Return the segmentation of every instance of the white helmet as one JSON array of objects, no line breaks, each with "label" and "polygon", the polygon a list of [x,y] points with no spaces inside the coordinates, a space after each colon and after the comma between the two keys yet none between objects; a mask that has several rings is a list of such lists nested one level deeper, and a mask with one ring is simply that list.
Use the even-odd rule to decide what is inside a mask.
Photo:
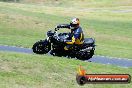
[{"label": "white helmet", "polygon": [[75,29],[75,28],[79,27],[80,22],[78,18],[73,18],[70,23],[70,27],[71,29]]}]

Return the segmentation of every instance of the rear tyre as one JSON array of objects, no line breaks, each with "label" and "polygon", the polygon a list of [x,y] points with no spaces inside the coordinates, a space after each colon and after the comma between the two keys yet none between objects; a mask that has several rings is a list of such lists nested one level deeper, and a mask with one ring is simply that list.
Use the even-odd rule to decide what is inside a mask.
[{"label": "rear tyre", "polygon": [[41,40],[37,42],[33,45],[32,49],[34,53],[39,54],[45,54],[49,52],[51,48],[50,43],[46,40]]}]

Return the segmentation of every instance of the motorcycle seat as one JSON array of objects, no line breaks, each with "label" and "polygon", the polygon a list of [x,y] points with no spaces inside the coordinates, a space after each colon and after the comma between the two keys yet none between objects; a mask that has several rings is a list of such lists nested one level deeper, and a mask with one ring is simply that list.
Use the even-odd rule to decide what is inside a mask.
[{"label": "motorcycle seat", "polygon": [[93,38],[85,38],[84,41],[85,44],[94,44],[94,42],[95,42]]}]

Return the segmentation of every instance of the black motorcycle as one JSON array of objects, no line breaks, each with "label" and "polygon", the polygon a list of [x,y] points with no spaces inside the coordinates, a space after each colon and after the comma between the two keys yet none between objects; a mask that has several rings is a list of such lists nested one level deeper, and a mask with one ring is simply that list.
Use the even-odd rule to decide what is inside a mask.
[{"label": "black motorcycle", "polygon": [[43,40],[41,40],[35,43],[32,48],[34,53],[39,54],[45,54],[49,52],[50,52],[51,55],[56,56],[61,56],[73,58],[76,58],[80,60],[87,60],[91,58],[92,58],[93,54],[94,56],[95,44],[95,40],[92,38],[86,38],[84,39],[84,43],[80,45],[73,44],[75,45],[71,48],[73,49],[67,50],[64,49],[64,48],[67,44],[61,41],[61,40],[70,39],[70,33],[58,33],[56,32],[60,29],[56,28],[54,29],[56,30],[52,31],[51,30],[47,32],[47,39]]}]

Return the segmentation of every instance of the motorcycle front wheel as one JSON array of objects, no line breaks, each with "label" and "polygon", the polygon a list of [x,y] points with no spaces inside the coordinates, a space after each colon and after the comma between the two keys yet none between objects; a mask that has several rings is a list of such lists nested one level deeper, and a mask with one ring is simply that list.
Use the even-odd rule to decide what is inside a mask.
[{"label": "motorcycle front wheel", "polygon": [[33,45],[32,49],[34,53],[39,54],[45,54],[49,52],[51,48],[51,47],[50,43],[46,40],[41,40],[37,42]]}]

